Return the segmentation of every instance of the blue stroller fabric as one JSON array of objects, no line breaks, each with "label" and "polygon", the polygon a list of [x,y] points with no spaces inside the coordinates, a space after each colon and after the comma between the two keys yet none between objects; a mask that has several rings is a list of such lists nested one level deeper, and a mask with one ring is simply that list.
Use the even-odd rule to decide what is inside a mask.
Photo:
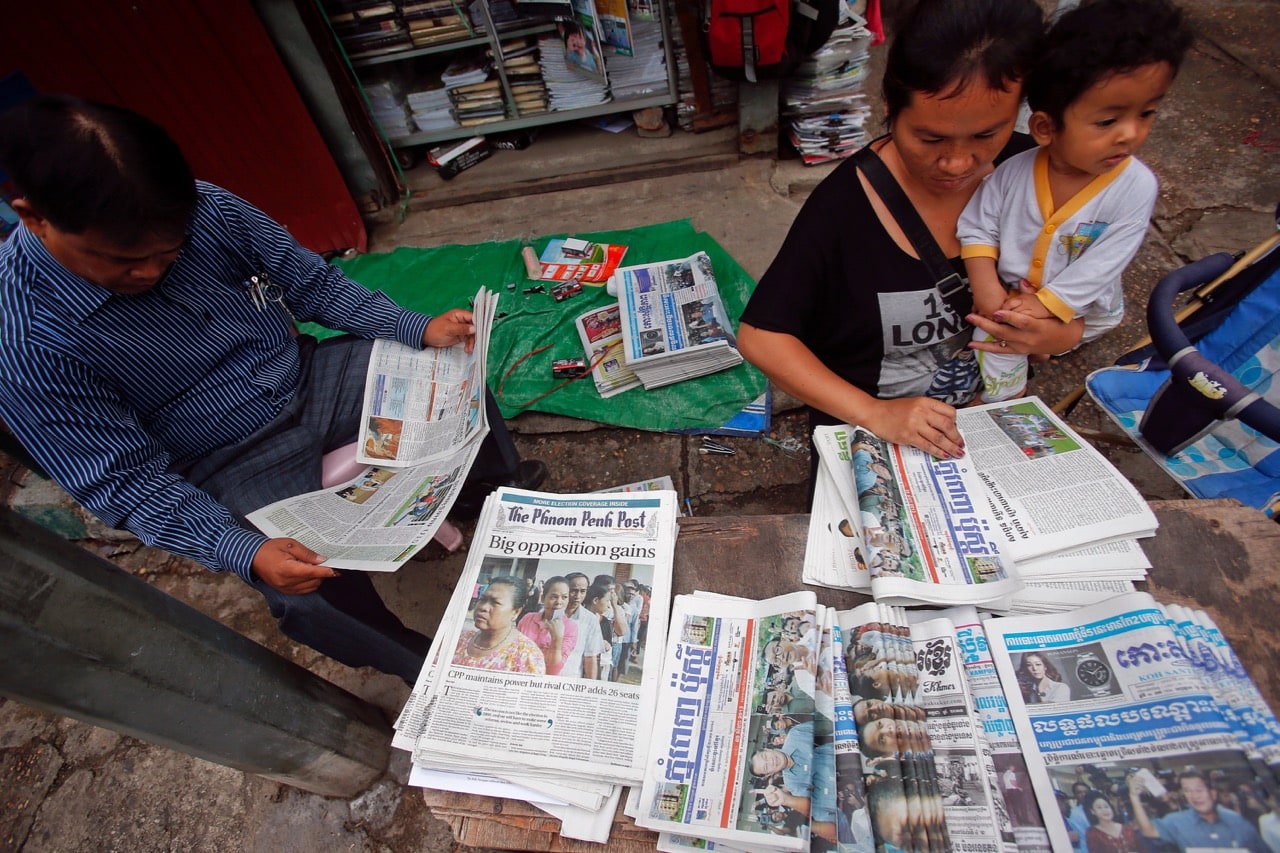
[{"label": "blue stroller fabric", "polygon": [[[1236,420],[1214,421],[1207,432],[1179,452],[1169,456],[1155,449],[1143,436],[1139,425],[1152,399],[1171,376],[1168,366],[1154,353],[1136,365],[1112,366],[1095,371],[1085,380],[1088,393],[1126,433],[1193,496],[1203,498],[1231,497],[1270,513],[1280,497],[1280,443]],[[1265,277],[1194,343],[1202,355],[1274,405],[1280,405],[1280,383],[1274,379],[1280,368],[1280,249],[1272,252],[1238,275],[1242,276],[1258,267]],[[1160,412],[1161,417],[1179,417],[1179,412]]]}]

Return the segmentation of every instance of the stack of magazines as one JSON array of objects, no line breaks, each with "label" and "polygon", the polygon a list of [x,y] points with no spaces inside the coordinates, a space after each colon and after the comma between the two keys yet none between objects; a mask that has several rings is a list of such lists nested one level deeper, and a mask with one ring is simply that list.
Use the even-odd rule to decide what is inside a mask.
[{"label": "stack of magazines", "polygon": [[862,90],[869,63],[868,49],[872,35],[861,18],[854,15],[841,22],[826,43],[797,67],[783,85],[783,113],[789,124],[789,138],[807,166],[849,156],[866,142],[864,126],[871,113]]},{"label": "stack of magazines", "polygon": [[[464,570],[438,630],[420,678],[398,720],[393,745],[412,752],[414,767],[409,783],[440,789],[525,799],[563,819],[565,836],[590,837],[587,827],[599,813],[612,817],[624,785],[639,782],[656,696],[669,605],[678,502],[674,491],[559,495],[502,488],[491,495],[482,511]],[[637,627],[647,596],[648,642],[642,642]]]},{"label": "stack of magazines", "polygon": [[956,423],[965,441],[965,457],[942,460],[911,447],[884,442],[865,429],[847,425],[818,428],[813,439],[820,459],[803,574],[805,582],[869,592],[890,603],[968,603],[998,612],[1043,612],[1073,608],[1132,590],[1150,565],[1136,539],[1153,535],[1158,522],[1139,492],[1102,456],[1036,397],[958,410]]},{"label": "stack of magazines", "polygon": [[646,388],[650,389],[709,374],[738,365],[743,361],[736,347],[736,340],[715,280],[710,257],[704,251],[686,258],[617,269],[608,284],[608,291],[618,298],[625,362]]},{"label": "stack of magazines", "polygon": [[817,605],[809,592],[757,602],[706,595],[680,596],[675,601],[642,791],[628,809],[639,825],[661,832],[658,850],[701,849],[887,851],[986,850],[1003,852],[1073,850],[1073,837],[1090,837],[1089,849],[1148,850],[1170,841],[1180,849],[1202,849],[1184,827],[1203,827],[1208,848],[1266,850],[1261,834],[1274,824],[1269,805],[1280,768],[1280,724],[1215,624],[1202,612],[1158,603],[1144,593],[1125,594],[1063,615],[980,619],[973,606],[915,611],[872,603],[836,613]]}]

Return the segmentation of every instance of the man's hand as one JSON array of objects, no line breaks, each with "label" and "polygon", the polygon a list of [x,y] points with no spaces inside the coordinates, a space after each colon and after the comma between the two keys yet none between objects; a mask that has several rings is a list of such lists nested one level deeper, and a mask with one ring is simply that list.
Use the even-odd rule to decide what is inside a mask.
[{"label": "man's hand", "polygon": [[252,569],[262,581],[278,591],[288,594],[304,594],[316,591],[324,579],[338,576],[338,572],[331,568],[318,565],[326,559],[293,538],[277,538],[269,540],[260,547],[253,560]]},{"label": "man's hand", "polygon": [[423,346],[446,348],[461,342],[465,344],[465,352],[470,353],[474,350],[476,329],[474,325],[472,312],[464,309],[452,309],[432,318],[423,335]]}]

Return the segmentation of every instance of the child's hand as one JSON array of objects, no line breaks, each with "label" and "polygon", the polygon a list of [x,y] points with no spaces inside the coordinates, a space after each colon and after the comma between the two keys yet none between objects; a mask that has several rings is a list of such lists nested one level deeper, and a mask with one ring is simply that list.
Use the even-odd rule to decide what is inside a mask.
[{"label": "child's hand", "polygon": [[974,291],[974,312],[989,318],[993,316],[995,312],[1001,309],[1008,300],[1008,295],[1001,293],[981,293]]}]

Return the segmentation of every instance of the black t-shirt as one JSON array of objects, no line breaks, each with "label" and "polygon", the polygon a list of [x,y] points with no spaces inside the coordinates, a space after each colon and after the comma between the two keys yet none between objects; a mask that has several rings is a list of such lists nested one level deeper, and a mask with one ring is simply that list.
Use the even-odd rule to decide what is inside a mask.
[{"label": "black t-shirt", "polygon": [[[969,402],[977,385],[977,366],[972,350],[966,348],[973,331],[963,318],[972,309],[972,296],[966,291],[947,305],[924,263],[903,251],[880,223],[862,186],[854,162],[844,161],[815,188],[795,220],[776,258],[760,281],[741,318],[761,330],[790,334],[805,344],[825,366],[870,395],[885,399],[927,395],[955,405]],[[1030,146],[1028,137],[1015,135],[996,162]],[[962,277],[965,269],[958,257],[951,264]]]}]

